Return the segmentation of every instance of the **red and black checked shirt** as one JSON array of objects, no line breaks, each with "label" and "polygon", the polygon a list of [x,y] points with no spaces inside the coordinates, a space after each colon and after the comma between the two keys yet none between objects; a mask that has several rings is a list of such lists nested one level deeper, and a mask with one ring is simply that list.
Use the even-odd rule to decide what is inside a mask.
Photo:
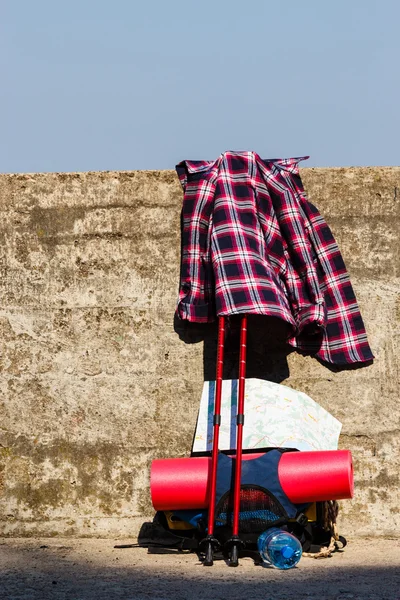
[{"label": "red and black checked shirt", "polygon": [[181,319],[199,323],[213,321],[217,315],[258,314],[280,318],[290,324],[292,332],[288,342],[300,351],[314,355],[329,363],[344,364],[370,361],[373,357],[357,302],[341,254],[328,226],[316,208],[307,200],[299,174],[298,164],[303,158],[262,160],[255,152],[226,152],[215,161],[182,161],[176,168],[183,188],[181,277],[177,314]]}]

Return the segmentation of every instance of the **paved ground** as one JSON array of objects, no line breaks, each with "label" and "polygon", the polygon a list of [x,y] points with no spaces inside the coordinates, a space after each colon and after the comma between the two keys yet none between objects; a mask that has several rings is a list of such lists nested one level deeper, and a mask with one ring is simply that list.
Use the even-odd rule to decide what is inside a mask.
[{"label": "paved ground", "polygon": [[237,569],[230,568],[222,561],[209,568],[201,566],[196,555],[183,553],[149,554],[143,548],[115,549],[113,544],[125,542],[106,539],[4,539],[0,541],[0,600],[11,600],[170,600],[282,600],[303,598],[309,600],[382,600],[400,600],[400,540],[366,540],[350,541],[345,551],[327,559],[302,558],[297,568],[286,572],[254,565],[252,559],[244,559]]}]

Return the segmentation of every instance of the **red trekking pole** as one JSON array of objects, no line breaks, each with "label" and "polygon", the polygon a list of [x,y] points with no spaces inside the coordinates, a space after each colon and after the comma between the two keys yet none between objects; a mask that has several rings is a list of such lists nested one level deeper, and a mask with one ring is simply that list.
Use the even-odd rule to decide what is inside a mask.
[{"label": "red trekking pole", "polygon": [[229,561],[229,566],[238,566],[238,562],[239,548],[244,546],[244,542],[239,537],[239,524],[240,502],[241,480],[242,456],[244,416],[244,406],[245,388],[246,366],[247,330],[247,316],[243,315],[241,320],[240,335],[239,370],[239,382],[238,397],[237,420],[236,453],[235,473],[234,480],[233,509],[232,538],[225,544],[230,548]]},{"label": "red trekking pole", "polygon": [[205,548],[205,553],[204,566],[213,566],[213,558],[214,550],[220,548],[220,543],[214,536],[215,512],[216,488],[218,460],[219,436],[219,431],[221,420],[221,405],[224,353],[225,331],[225,317],[220,315],[218,323],[217,359],[216,374],[216,383],[214,405],[213,430],[213,437],[212,458],[209,505],[208,514],[208,529],[207,536],[201,541],[200,545]]}]

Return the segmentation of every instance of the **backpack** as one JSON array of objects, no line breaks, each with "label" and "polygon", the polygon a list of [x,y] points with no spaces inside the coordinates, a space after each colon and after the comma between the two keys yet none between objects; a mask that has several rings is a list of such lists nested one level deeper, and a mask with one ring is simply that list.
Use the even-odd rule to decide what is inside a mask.
[{"label": "backpack", "polygon": [[[339,504],[335,501],[317,502],[304,505],[294,505],[285,494],[279,482],[278,473],[278,465],[281,454],[292,449],[275,449],[267,449],[259,458],[242,462],[241,495],[239,522],[240,538],[244,543],[244,548],[241,552],[241,556],[250,556],[258,562],[257,541],[260,534],[270,527],[281,527],[296,536],[302,544],[304,556],[322,557],[329,556],[346,545],[346,539],[337,534],[336,523]],[[158,511],[152,521],[143,524],[139,533],[137,546],[148,548],[150,552],[160,549],[195,551],[202,556],[202,541],[207,535],[208,512],[206,508],[197,510]],[[234,459],[220,452],[218,458],[218,476],[217,481],[214,535],[220,543],[222,552],[216,553],[216,559],[225,557],[224,546],[231,537],[233,508],[231,491],[234,475]],[[136,544],[115,547],[132,547]]]}]

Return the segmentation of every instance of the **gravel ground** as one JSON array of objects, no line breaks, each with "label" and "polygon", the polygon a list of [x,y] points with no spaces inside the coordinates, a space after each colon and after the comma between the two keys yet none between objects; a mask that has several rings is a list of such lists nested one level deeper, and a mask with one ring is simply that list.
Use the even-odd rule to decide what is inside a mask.
[{"label": "gravel ground", "polygon": [[230,568],[221,560],[208,569],[200,563],[196,554],[178,553],[174,552],[150,554],[144,548],[115,549],[114,544],[130,543],[129,541],[104,539],[27,539],[3,538],[0,542],[0,600],[15,600],[150,600],[251,600],[280,600],[304,598],[310,600],[374,600],[379,599],[400,600],[400,540],[350,540],[346,550],[327,559],[302,558],[297,568],[287,571],[280,571],[255,565],[251,559],[243,559],[237,569]]}]

